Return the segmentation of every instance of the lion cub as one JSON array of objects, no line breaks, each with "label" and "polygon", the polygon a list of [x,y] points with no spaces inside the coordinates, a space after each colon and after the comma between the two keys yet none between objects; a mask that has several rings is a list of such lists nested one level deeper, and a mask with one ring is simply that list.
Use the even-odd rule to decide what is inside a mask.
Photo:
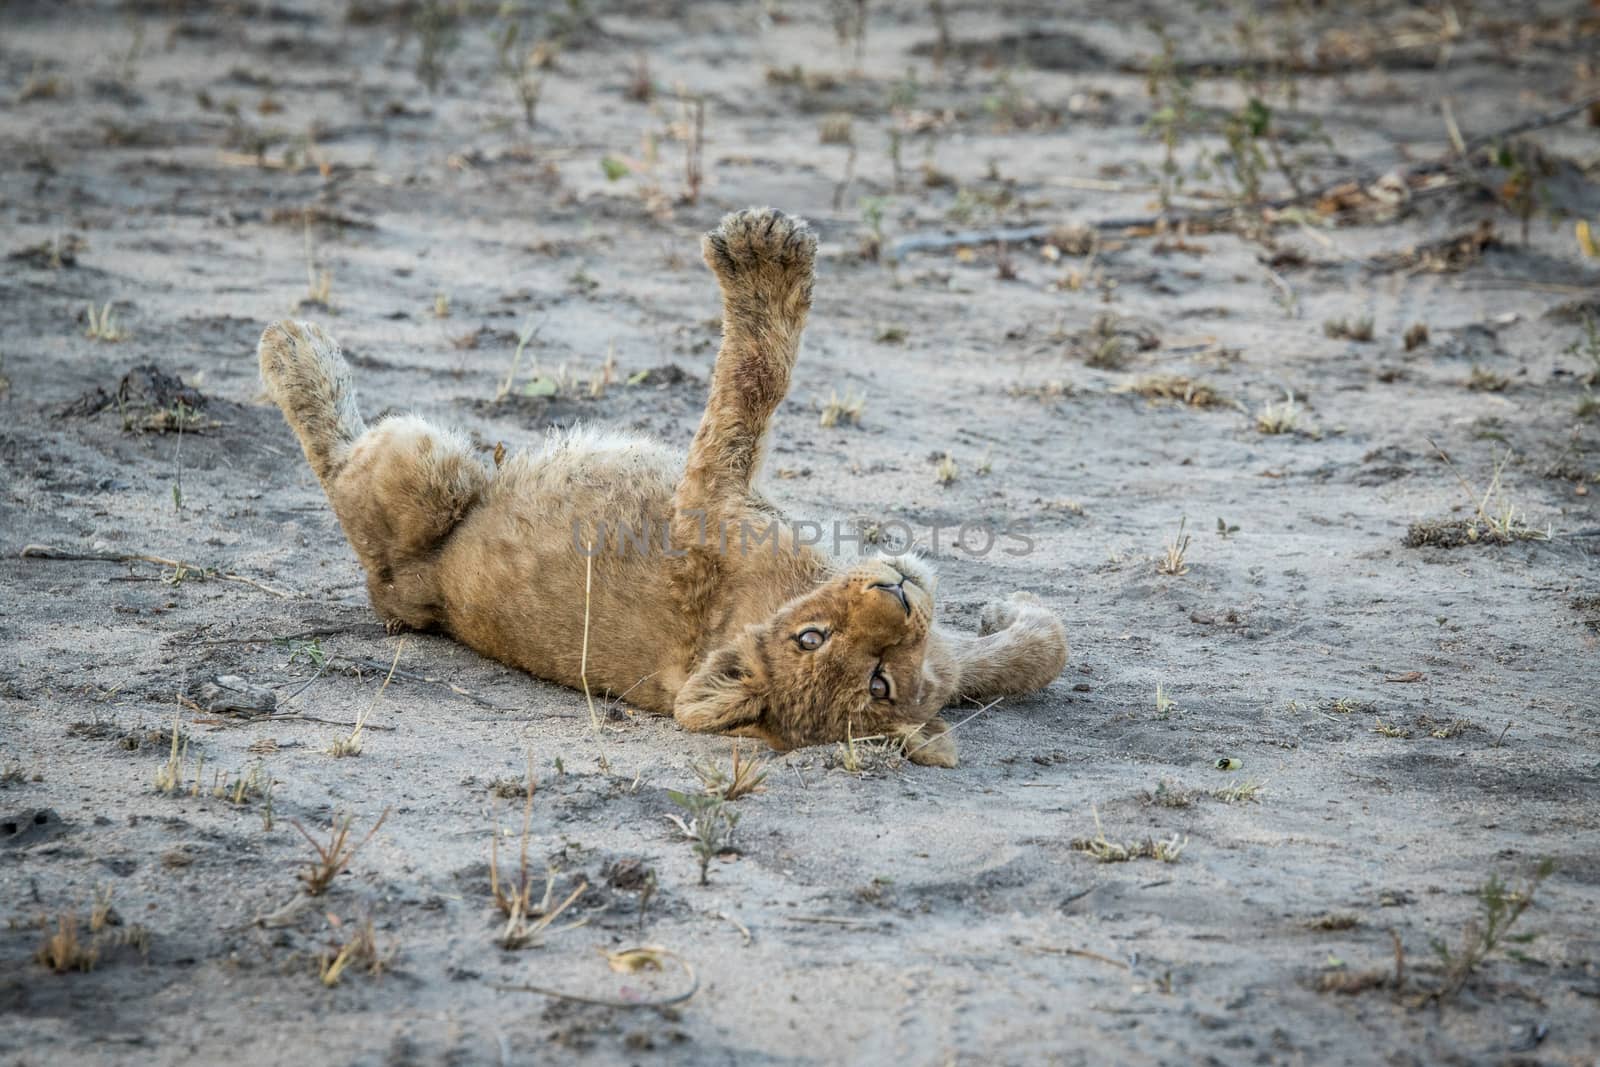
[{"label": "lion cub", "polygon": [[[812,294],[815,236],[805,222],[768,208],[730,214],[702,241],[703,256],[721,287],[725,327],[704,416],[686,458],[649,439],[579,430],[552,435],[543,449],[487,465],[460,435],[411,415],[389,417],[368,428],[357,409],[348,366],[333,338],[314,325],[284,321],[267,328],[258,347],[262,379],[296,435],[365,571],[372,605],[390,626],[442,630],[487,656],[568,686],[580,686],[588,581],[588,684],[650,711],[671,715],[686,729],[754,736],[779,749],[877,735],[900,739],[913,762],[953,767],[957,750],[938,711],[951,701],[1032,692],[1049,684],[1065,666],[1069,649],[1061,622],[1028,593],[988,605],[976,636],[934,626],[935,574],[912,555],[838,562],[799,540],[781,514],[754,488],[775,410],[787,392]],[[612,543],[618,530],[645,531],[645,552]],[[754,529],[767,543],[744,545],[737,533]]]}]

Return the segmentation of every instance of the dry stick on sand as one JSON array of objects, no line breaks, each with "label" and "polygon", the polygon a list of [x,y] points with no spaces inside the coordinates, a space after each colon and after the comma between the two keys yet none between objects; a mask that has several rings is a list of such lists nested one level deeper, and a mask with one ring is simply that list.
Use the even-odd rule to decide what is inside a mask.
[{"label": "dry stick on sand", "polygon": [[[1567,106],[1533,116],[1495,131],[1474,137],[1452,148],[1449,156],[1399,170],[1402,177],[1421,176],[1447,170],[1475,150],[1514,136],[1563,123],[1600,103],[1600,94],[1595,94]],[[953,233],[915,234],[901,238],[887,249],[885,258],[899,261],[907,252],[937,251],[953,247],[992,244],[998,241],[1016,243],[1042,239],[1057,228],[1057,224],[1039,225]],[[1187,223],[1207,223],[1225,219],[1234,213],[1235,207],[1228,206],[1195,212],[1097,220],[1089,224],[1095,231],[1116,231],[1153,227],[1163,223],[1172,228]],[[1260,205],[1260,209],[1279,211],[1319,200],[1331,190],[1354,181],[1365,186],[1383,176],[1382,171],[1370,168],[1352,178],[1348,177],[1299,194],[1268,201]]]},{"label": "dry stick on sand", "polygon": [[914,747],[907,750],[905,754],[907,758],[913,753],[931,743],[939,737],[953,733],[962,726],[971,721],[983,713],[997,705],[1003,698],[998,697],[982,706],[970,715],[951,726],[943,734],[931,736]]},{"label": "dry stick on sand", "polygon": [[130,562],[145,562],[173,568],[177,571],[192,573],[202,579],[215,578],[245,584],[279,598],[289,598],[295,594],[275,589],[258,580],[234,573],[224,572],[220,568],[200,566],[180,560],[139,553],[93,552],[70,552],[39,544],[28,544],[21,550],[21,557],[59,561]]},{"label": "dry stick on sand", "polygon": [[650,951],[660,956],[669,957],[680,966],[690,979],[690,987],[684,992],[663,998],[644,1000],[626,1000],[582,995],[530,984],[496,984],[491,988],[506,992],[527,992],[568,1001],[614,1008],[663,1008],[686,1002],[698,992],[699,978],[693,967],[678,954],[667,949],[655,948]]},{"label": "dry stick on sand", "polygon": [[1101,962],[1127,970],[1131,969],[1126,962],[1088,950],[1066,947],[1043,945],[1039,945],[1034,948],[1040,952],[1050,954],[1076,956]]}]

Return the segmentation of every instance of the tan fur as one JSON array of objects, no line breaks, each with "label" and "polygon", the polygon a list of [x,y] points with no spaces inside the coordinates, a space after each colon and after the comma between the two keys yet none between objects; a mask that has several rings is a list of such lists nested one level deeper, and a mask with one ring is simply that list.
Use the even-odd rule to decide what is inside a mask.
[{"label": "tan fur", "polygon": [[[933,625],[936,578],[915,556],[839,562],[795,540],[783,517],[754,489],[773,413],[787,392],[811,298],[815,237],[804,222],[765,208],[729,215],[703,242],[703,253],[723,292],[724,335],[704,416],[686,459],[648,439],[582,430],[551,435],[540,451],[518,455],[493,470],[457,435],[412,416],[391,417],[367,430],[355,408],[347,367],[333,338],[309,324],[277,323],[264,332],[258,351],[264,380],[299,440],[365,570],[373,605],[388,624],[448,632],[481,653],[552,681],[580,686],[587,556],[592,556],[587,683],[647,710],[672,715],[687,729],[757,736],[778,749],[879,735],[902,739],[916,762],[953,767],[956,748],[937,712],[951,701],[1027,693],[1046,687],[1064,668],[1068,647],[1061,622],[1028,593],[988,605],[976,637]],[[826,634],[816,650],[802,648],[798,635],[810,627]],[[885,700],[870,692],[875,671],[893,687]],[[776,542],[747,542],[744,531],[776,532]]]}]

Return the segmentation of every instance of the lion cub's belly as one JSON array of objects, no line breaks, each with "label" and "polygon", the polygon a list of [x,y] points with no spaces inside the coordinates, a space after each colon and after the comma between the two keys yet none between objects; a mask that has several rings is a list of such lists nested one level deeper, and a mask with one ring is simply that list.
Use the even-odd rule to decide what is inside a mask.
[{"label": "lion cub's belly", "polygon": [[582,685],[586,604],[588,623],[587,679],[592,692],[626,696],[631,704],[670,713],[672,696],[681,683],[683,647],[694,635],[682,634],[670,590],[665,537],[682,456],[648,439],[576,432],[553,438],[543,452],[516,456],[499,469],[485,496],[454,533],[440,557],[439,585],[447,630],[476,651],[544,678],[576,687]]}]

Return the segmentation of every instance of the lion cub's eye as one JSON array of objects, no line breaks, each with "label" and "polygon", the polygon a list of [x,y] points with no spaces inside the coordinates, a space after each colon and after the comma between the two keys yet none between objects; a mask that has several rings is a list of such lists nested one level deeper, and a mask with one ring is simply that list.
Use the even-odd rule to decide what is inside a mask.
[{"label": "lion cub's eye", "polygon": [[825,643],[827,636],[822,630],[815,628],[807,628],[796,635],[796,641],[804,651],[815,651]]},{"label": "lion cub's eye", "polygon": [[874,671],[869,684],[869,690],[873,698],[877,700],[889,700],[892,695],[892,687],[888,679],[880,670]]}]

